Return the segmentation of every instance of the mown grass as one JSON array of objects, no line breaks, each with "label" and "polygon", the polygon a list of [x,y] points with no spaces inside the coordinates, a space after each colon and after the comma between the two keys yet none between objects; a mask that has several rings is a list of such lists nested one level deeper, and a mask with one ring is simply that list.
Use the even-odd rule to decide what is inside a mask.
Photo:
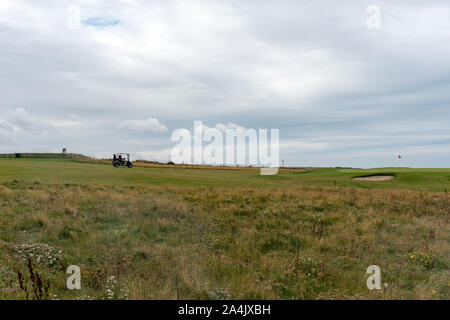
[{"label": "mown grass", "polygon": [[[356,182],[349,180],[356,175],[365,175],[368,171],[352,170],[303,173],[283,172],[277,177],[261,177],[253,170],[238,170],[157,169],[151,168],[115,169],[109,166],[61,161],[11,161],[0,162],[0,298],[5,299],[23,299],[24,295],[17,281],[17,269],[26,274],[26,259],[29,255],[40,275],[50,282],[51,299],[336,299],[449,299],[450,234],[449,230],[450,194],[430,186],[424,189],[434,191],[416,191],[423,175],[445,184],[447,172],[432,169],[421,172],[385,169],[403,179],[393,190],[378,182]],[[366,288],[366,268],[373,264],[381,266],[383,289],[371,291]],[[82,290],[69,291],[66,287],[66,267],[73,264],[80,266],[82,274]],[[419,182],[407,190],[408,178]]]},{"label": "mown grass", "polygon": [[[313,171],[282,169],[274,176],[260,176],[258,168],[248,169],[185,169],[180,166],[174,166],[167,168],[154,167],[114,168],[110,165],[102,163],[82,162],[66,160],[40,159],[0,159],[0,182],[18,179],[30,183],[36,180],[48,184],[93,184],[116,185],[152,185],[185,186],[204,186],[234,188],[244,186],[248,187],[285,189],[293,187],[318,187],[337,186],[354,187],[370,189],[404,189],[420,191],[435,191],[440,192],[450,191],[450,169],[419,169],[403,168],[355,169],[335,169],[331,168],[319,169]],[[387,181],[353,181],[352,177],[383,173],[395,175],[395,179]]]}]

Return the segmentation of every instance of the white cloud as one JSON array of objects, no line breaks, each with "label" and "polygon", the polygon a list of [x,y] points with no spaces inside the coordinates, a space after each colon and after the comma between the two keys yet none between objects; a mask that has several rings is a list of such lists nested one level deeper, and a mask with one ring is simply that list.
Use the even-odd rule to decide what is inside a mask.
[{"label": "white cloud", "polygon": [[126,120],[119,123],[119,127],[126,128],[130,130],[139,131],[143,132],[144,131],[161,132],[165,132],[168,130],[166,126],[162,124],[161,124],[159,120],[155,118],[149,118],[145,120]]},{"label": "white cloud", "polygon": [[221,123],[217,123],[215,127],[223,132],[227,131],[226,130],[226,129],[241,130],[245,130],[247,129],[243,127],[238,125],[231,122],[228,122],[226,125]]},{"label": "white cloud", "polygon": [[23,132],[27,134],[37,135],[46,134],[55,130],[55,126],[50,122],[44,119],[31,115],[23,108],[18,108],[14,110],[7,110],[2,118],[0,118],[0,123],[3,129],[9,129],[9,131],[18,132]]},{"label": "white cloud", "polygon": [[[239,0],[143,1],[134,0],[42,1],[0,0],[0,94],[2,98],[0,128],[4,138],[0,143],[0,151],[58,149],[63,145],[82,153],[113,152],[118,140],[140,141],[129,146],[124,142],[122,147],[133,152],[170,149],[170,135],[158,135],[158,139],[148,140],[148,132],[167,132],[167,127],[192,127],[193,120],[201,120],[223,131],[237,123],[248,128],[280,128],[280,143],[288,146],[290,163],[314,162],[329,155],[331,164],[337,151],[341,162],[356,164],[355,153],[371,155],[367,149],[383,146],[389,150],[415,147],[426,151],[425,144],[446,150],[450,120],[449,44],[450,12],[446,0],[434,0],[423,2],[378,0],[382,13],[381,29],[376,31],[365,28],[367,5],[358,0],[327,3],[328,10],[313,2],[292,0],[259,3]],[[450,151],[444,157],[430,161],[430,165],[448,166]],[[98,25],[106,22],[107,27],[89,27],[80,20]],[[79,10],[66,11],[69,5],[77,6]],[[382,157],[371,163],[383,165]],[[143,119],[150,111],[153,118]],[[427,136],[426,144],[418,138]]]},{"label": "white cloud", "polygon": [[0,119],[0,130],[7,131],[7,132],[20,130],[20,129],[7,122],[4,120]]}]

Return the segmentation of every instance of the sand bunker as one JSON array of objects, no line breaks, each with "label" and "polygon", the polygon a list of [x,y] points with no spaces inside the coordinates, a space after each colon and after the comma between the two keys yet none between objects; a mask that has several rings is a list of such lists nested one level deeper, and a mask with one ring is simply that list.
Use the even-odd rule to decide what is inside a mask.
[{"label": "sand bunker", "polygon": [[351,180],[364,181],[382,181],[394,179],[394,176],[390,175],[371,175],[373,176],[356,177]]}]

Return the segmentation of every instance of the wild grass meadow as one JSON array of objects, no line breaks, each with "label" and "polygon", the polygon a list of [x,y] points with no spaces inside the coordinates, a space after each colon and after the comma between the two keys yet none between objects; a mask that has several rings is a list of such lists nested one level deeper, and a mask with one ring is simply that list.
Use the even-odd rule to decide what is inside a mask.
[{"label": "wild grass meadow", "polygon": [[[449,299],[450,232],[449,227],[450,201],[450,169],[405,169],[353,170],[323,169],[310,172],[299,170],[281,170],[279,176],[261,177],[256,169],[226,170],[160,168],[114,168],[110,165],[59,160],[0,160],[0,299]],[[382,290],[369,290],[366,286],[366,268],[376,264],[381,268]],[[66,269],[70,264],[81,267],[81,290],[68,290]],[[396,179],[380,182],[351,181],[351,177],[376,172],[394,174]]]}]

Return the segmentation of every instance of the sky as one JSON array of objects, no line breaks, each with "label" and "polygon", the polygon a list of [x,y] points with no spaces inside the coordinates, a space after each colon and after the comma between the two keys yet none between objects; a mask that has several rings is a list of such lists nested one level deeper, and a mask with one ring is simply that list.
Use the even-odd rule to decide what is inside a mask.
[{"label": "sky", "polygon": [[134,158],[167,161],[176,142],[170,141],[173,130],[184,128],[193,131],[194,121],[202,121],[206,127],[229,128],[280,129],[280,158],[288,166],[312,166],[379,167],[398,166],[421,167],[450,167],[450,7],[447,0],[395,1],[226,0],[153,1],[123,0],[42,1],[0,0],[0,153],[23,152],[58,152],[62,149],[97,157],[111,157],[113,152],[130,152]]}]

